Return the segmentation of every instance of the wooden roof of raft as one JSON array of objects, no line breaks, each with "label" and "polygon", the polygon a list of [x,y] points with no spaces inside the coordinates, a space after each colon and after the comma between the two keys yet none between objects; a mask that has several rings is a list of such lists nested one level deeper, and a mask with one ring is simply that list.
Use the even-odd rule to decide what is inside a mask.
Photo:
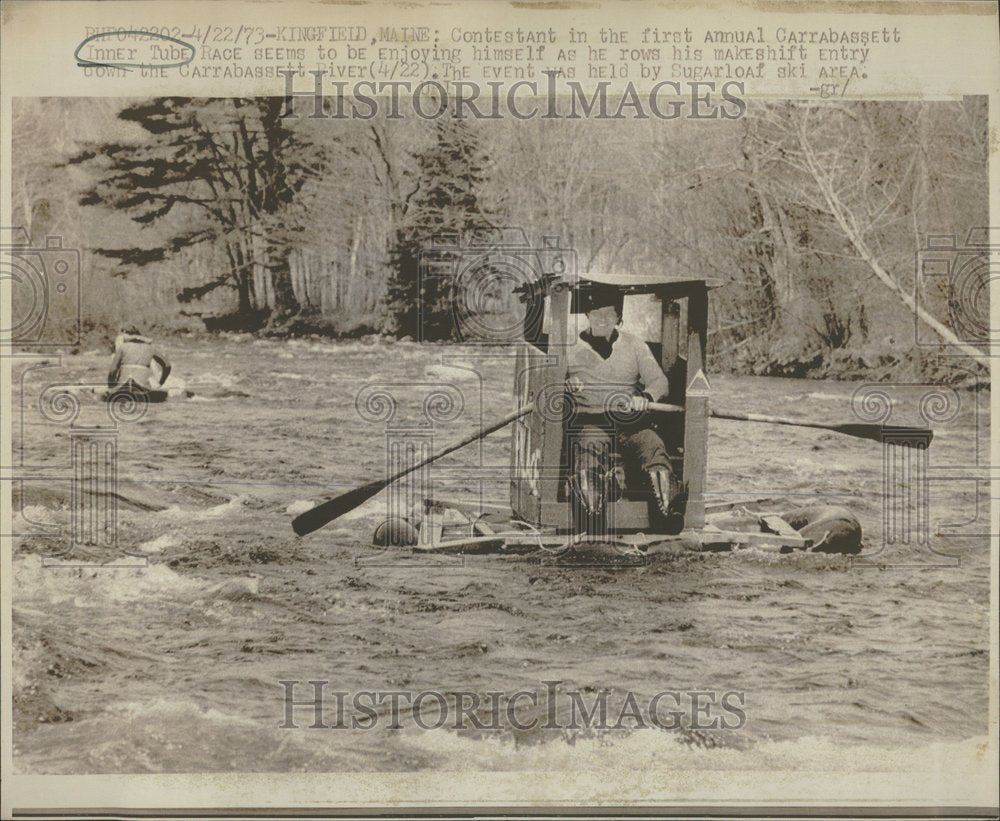
[{"label": "wooden roof of raft", "polygon": [[712,289],[724,284],[722,279],[691,276],[639,275],[612,273],[591,272],[579,275],[573,280],[567,280],[567,284],[579,290],[586,290],[593,287],[613,287],[627,294],[641,294],[652,293],[669,298],[681,298],[701,287]]},{"label": "wooden roof of raft", "polygon": [[654,294],[664,301],[685,298],[703,287],[709,290],[722,286],[725,281],[715,278],[688,276],[645,275],[626,275],[614,273],[589,272],[572,276],[551,275],[517,286],[514,291],[520,293],[522,300],[536,298],[556,290],[571,289],[575,295],[597,287],[612,287],[621,291],[624,295]]},{"label": "wooden roof of raft", "polygon": [[667,301],[684,298],[705,288],[710,290],[725,284],[721,279],[691,276],[639,275],[628,275],[593,272],[571,276],[548,276],[515,288],[515,291],[522,293],[522,299],[537,297],[555,290],[570,289],[574,292],[574,305],[576,296],[592,288],[602,288],[613,287],[626,295],[647,294],[654,294],[662,300]]}]

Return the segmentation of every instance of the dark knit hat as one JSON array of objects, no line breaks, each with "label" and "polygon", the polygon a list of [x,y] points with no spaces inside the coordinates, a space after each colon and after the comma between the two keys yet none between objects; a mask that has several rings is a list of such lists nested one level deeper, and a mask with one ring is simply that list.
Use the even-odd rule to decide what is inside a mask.
[{"label": "dark knit hat", "polygon": [[623,314],[624,295],[621,290],[610,286],[596,285],[591,285],[585,288],[581,288],[579,302],[580,312],[584,313],[608,306],[614,306],[620,318]]}]

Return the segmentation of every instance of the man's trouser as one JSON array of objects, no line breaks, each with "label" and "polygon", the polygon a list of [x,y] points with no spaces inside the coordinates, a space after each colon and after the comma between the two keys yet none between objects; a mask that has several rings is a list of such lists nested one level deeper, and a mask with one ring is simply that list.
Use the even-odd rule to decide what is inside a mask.
[{"label": "man's trouser", "polygon": [[[604,417],[578,415],[569,425],[571,487],[578,507],[582,506],[581,516],[592,520],[604,513],[608,501],[617,501],[624,489],[626,473],[625,464],[640,469],[650,490],[657,494],[656,475],[666,485],[657,500],[664,513],[668,502],[672,501],[679,490],[663,440],[658,432],[651,427],[648,419],[640,418],[636,423],[615,425]],[[599,521],[584,522],[579,520],[576,524],[580,529],[601,525]]]}]

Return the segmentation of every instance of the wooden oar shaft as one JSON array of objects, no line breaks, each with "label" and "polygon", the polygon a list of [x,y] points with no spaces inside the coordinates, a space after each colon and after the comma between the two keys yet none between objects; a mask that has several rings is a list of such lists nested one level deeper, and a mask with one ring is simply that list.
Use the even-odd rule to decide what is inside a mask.
[{"label": "wooden oar shaft", "polygon": [[712,411],[711,417],[730,420],[757,422],[828,430],[845,435],[878,442],[906,446],[927,447],[935,436],[933,430],[927,428],[888,426],[876,423],[852,423],[830,424],[757,414],[723,413]]},{"label": "wooden oar shaft", "polygon": [[[933,430],[925,428],[886,426],[875,423],[853,423],[831,424],[760,414],[711,411],[711,417],[719,419],[783,425],[827,430],[849,436],[879,442],[909,446],[928,446],[933,438]],[[660,411],[683,411],[684,407],[650,402],[650,409]]]},{"label": "wooden oar shaft", "polygon": [[[760,414],[724,412],[714,411],[710,414],[712,418],[740,421],[744,421],[806,427],[835,430],[840,429],[838,425],[799,420]],[[649,402],[649,409],[656,411],[678,412],[685,410],[682,406],[656,402]]]},{"label": "wooden oar shaft", "polygon": [[649,402],[648,406],[650,410],[665,412],[682,412],[685,410],[683,406],[657,402]]},{"label": "wooden oar shaft", "polygon": [[534,404],[529,404],[511,413],[458,442],[441,449],[425,459],[419,461],[383,479],[376,480],[328,500],[297,516],[292,523],[293,530],[301,536],[312,532],[359,506],[380,492],[391,483],[424,466],[464,446],[504,427],[516,419],[533,411]]},{"label": "wooden oar shaft", "polygon": [[383,480],[386,486],[412,472],[504,427],[518,418],[531,412],[534,407],[534,403],[529,404],[508,414],[496,422],[457,442],[443,448],[426,458],[397,472]]},{"label": "wooden oar shaft", "polygon": [[767,415],[746,413],[746,414],[728,412],[724,413],[716,411],[712,411],[710,415],[714,418],[775,424],[808,427],[824,429],[837,429],[837,425],[784,418]]}]

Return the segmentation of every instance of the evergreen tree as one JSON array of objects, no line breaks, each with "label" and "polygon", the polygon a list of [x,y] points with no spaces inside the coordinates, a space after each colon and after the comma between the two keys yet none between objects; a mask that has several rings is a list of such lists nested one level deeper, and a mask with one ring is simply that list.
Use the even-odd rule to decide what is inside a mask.
[{"label": "evergreen tree", "polygon": [[[207,280],[180,289],[178,300],[187,303],[225,285],[236,289],[238,313],[246,315],[264,307],[279,319],[299,310],[289,271],[289,255],[300,227],[296,212],[296,196],[323,161],[321,149],[301,139],[280,120],[281,98],[224,99],[171,97],[141,102],[125,107],[118,117],[143,129],[146,139],[92,145],[69,160],[96,167],[98,176],[91,188],[83,193],[79,204],[124,210],[137,225],[154,228],[150,243],[93,249],[99,254],[120,262],[119,275],[126,276],[130,267],[161,263],[198,246],[212,245],[224,253],[228,266]],[[267,278],[266,294],[257,294],[254,284],[254,265],[261,265]]]},{"label": "evergreen tree", "polygon": [[418,169],[417,186],[397,235],[392,257],[393,275],[387,298],[397,335],[433,340],[460,338],[460,329],[454,315],[454,274],[460,259],[460,242],[486,221],[478,199],[485,177],[486,158],[469,123],[463,120],[439,118],[435,123],[433,143],[426,149],[416,154]]}]

